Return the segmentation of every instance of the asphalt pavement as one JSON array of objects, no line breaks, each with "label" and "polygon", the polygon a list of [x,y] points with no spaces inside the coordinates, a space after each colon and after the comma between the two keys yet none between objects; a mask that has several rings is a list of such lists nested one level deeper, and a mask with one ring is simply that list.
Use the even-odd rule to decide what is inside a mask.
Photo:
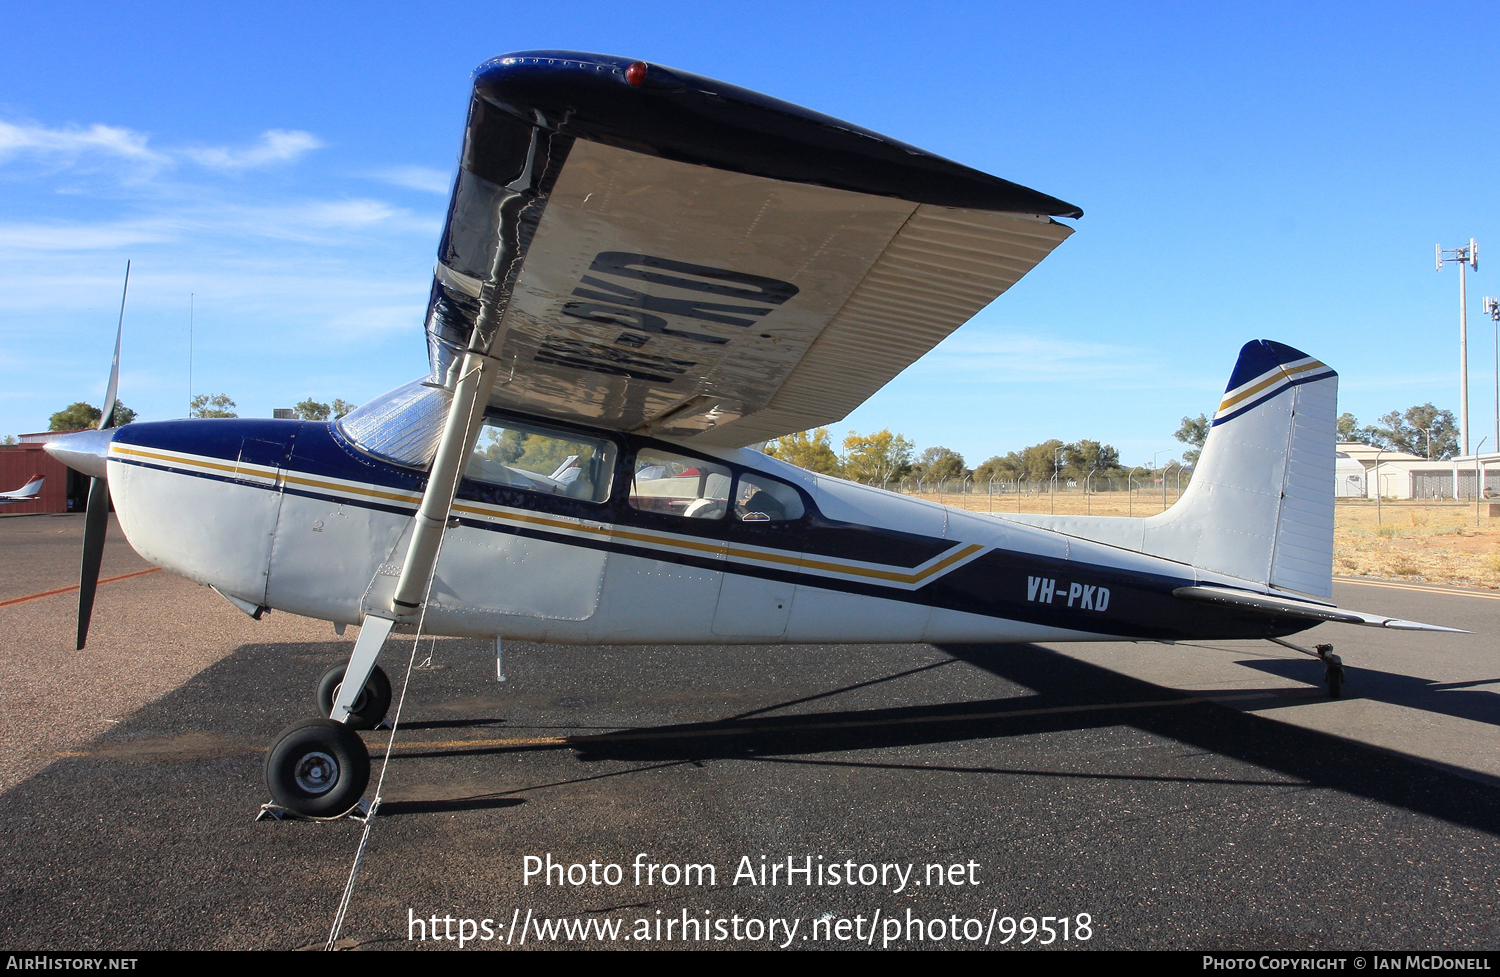
[{"label": "asphalt pavement", "polygon": [[[505,683],[496,682],[492,644],[456,639],[393,643],[382,660],[400,690],[408,659],[415,664],[383,791],[340,939],[355,948],[451,948],[473,926],[467,947],[527,946],[889,948],[1003,946],[1097,948],[1492,948],[1500,944],[1498,595],[1368,582],[1339,582],[1340,605],[1475,630],[1475,635],[1431,635],[1326,625],[1304,638],[1334,641],[1349,670],[1343,699],[1327,699],[1320,663],[1262,642],[1019,646],[571,647],[508,643]],[[274,613],[255,623],[208,590],[147,566],[113,539],[89,650],[73,652],[73,594],[8,602],[72,584],[79,516],[0,519],[0,779],[0,945],[25,949],[300,948],[327,940],[364,824],[257,821],[265,749],[284,725],[313,715],[313,683],[352,646],[325,624]],[[366,733],[378,775],[389,733]]]}]

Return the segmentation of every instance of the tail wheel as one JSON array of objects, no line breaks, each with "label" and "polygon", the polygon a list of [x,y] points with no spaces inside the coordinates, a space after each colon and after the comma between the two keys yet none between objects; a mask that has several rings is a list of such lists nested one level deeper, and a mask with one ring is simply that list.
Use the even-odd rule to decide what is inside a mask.
[{"label": "tail wheel", "polygon": [[303,720],[284,730],[268,753],[265,769],[266,782],[275,803],[300,816],[314,818],[331,818],[341,816],[356,806],[368,784],[370,764],[367,748],[357,732],[345,725],[325,718]]},{"label": "tail wheel", "polygon": [[[385,672],[377,664],[372,671],[365,685],[352,707],[346,723],[350,728],[362,730],[374,729],[385,716],[389,708],[392,697],[391,683]],[[322,716],[329,717],[343,681],[347,665],[341,664],[328,670],[320,680],[317,691],[317,704]]]}]

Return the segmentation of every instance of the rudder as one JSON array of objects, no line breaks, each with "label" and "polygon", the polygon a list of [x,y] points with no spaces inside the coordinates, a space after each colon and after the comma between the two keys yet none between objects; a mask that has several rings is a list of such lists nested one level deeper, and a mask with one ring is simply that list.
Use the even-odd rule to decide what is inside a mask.
[{"label": "rudder", "polygon": [[1188,489],[1170,510],[1144,521],[1143,551],[1282,589],[1331,598],[1337,373],[1311,356],[1281,343],[1258,339],[1243,346]]}]

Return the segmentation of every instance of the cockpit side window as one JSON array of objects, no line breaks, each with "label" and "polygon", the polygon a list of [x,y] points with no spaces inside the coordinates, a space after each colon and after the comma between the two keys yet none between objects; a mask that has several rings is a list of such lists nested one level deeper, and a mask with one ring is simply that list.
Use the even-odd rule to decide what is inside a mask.
[{"label": "cockpit side window", "polygon": [[487,483],[598,503],[608,500],[617,450],[612,441],[489,417],[484,423],[465,471],[465,477]]},{"label": "cockpit side window", "polygon": [[756,473],[746,473],[741,475],[735,489],[734,518],[738,521],[750,523],[762,523],[799,520],[804,514],[804,507],[800,495],[789,485]]}]

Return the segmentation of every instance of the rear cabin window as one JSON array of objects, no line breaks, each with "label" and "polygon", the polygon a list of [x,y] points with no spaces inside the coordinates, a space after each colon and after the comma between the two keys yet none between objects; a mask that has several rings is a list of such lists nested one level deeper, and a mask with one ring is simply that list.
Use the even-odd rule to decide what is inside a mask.
[{"label": "rear cabin window", "polygon": [[629,501],[631,506],[640,510],[688,518],[719,519],[727,513],[731,482],[731,472],[726,466],[691,457],[653,449],[643,449],[637,454]]},{"label": "rear cabin window", "polygon": [[465,471],[465,477],[482,482],[597,503],[608,500],[617,450],[612,441],[495,419],[486,419]]}]

